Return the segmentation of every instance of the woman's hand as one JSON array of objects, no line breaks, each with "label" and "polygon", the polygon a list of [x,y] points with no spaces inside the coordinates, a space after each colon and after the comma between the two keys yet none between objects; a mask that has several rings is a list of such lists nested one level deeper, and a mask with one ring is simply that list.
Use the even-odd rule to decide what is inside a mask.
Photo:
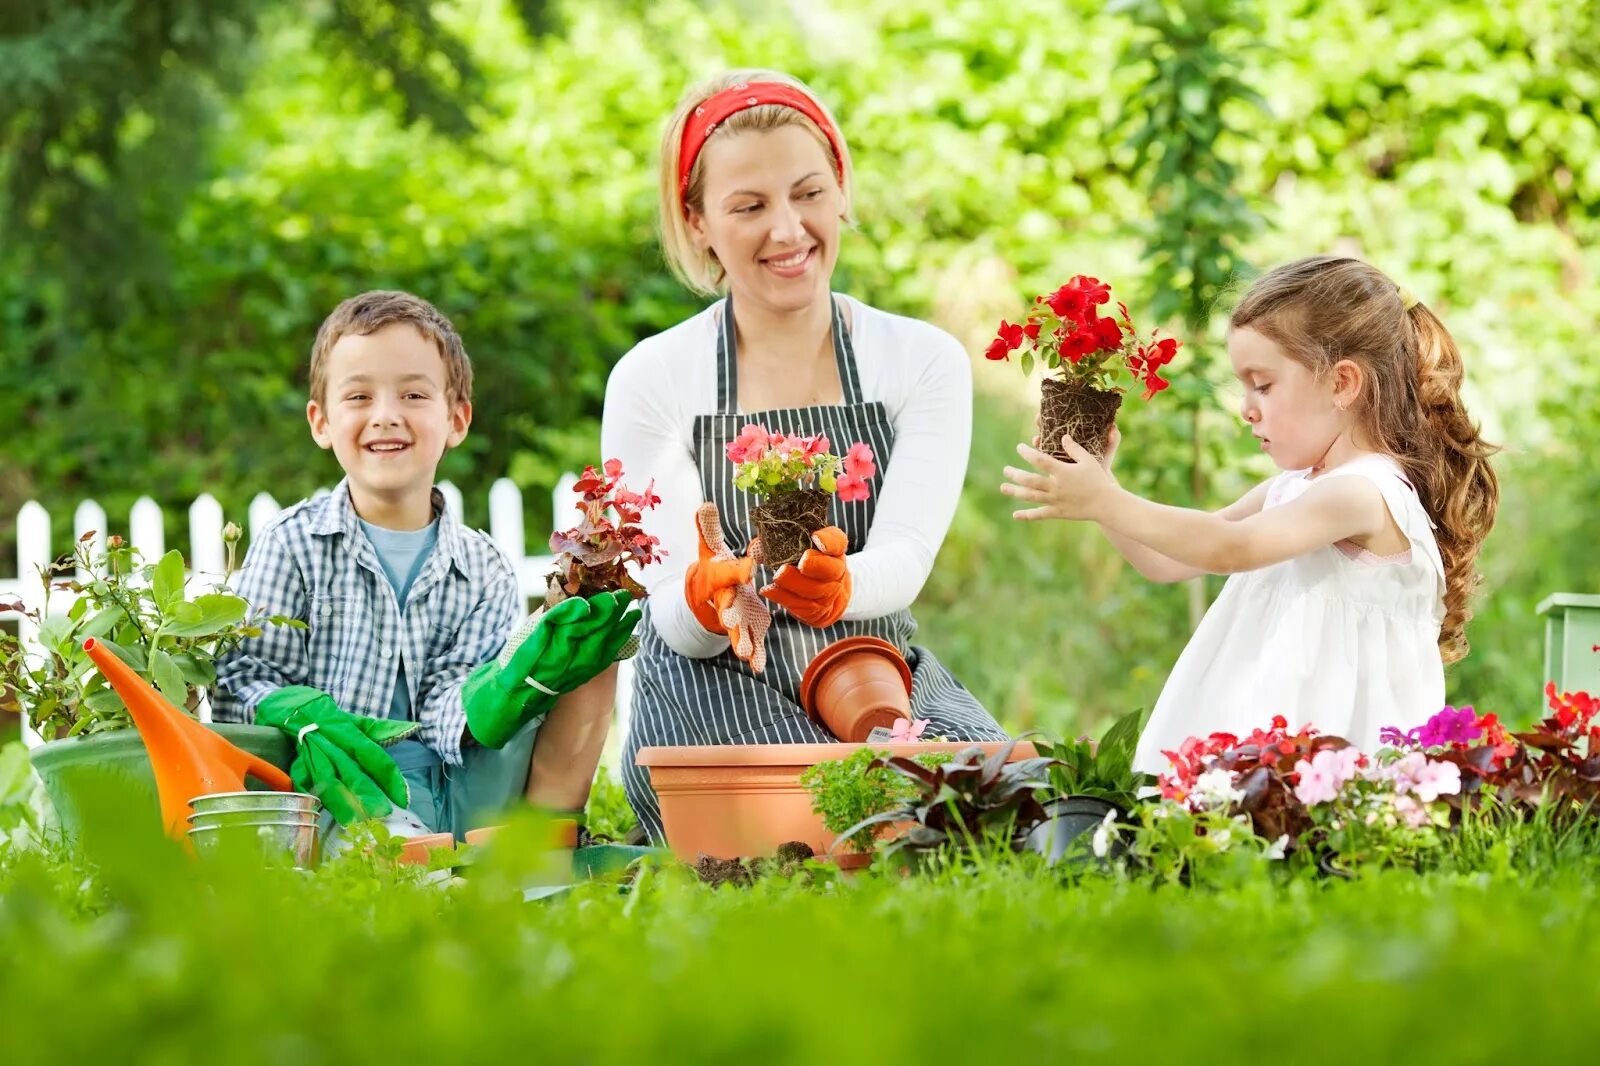
[{"label": "woman's hand", "polygon": [[1056,519],[1079,520],[1095,520],[1117,490],[1117,484],[1109,469],[1109,462],[1121,437],[1113,432],[1107,443],[1107,459],[1099,461],[1069,437],[1062,437],[1062,449],[1075,461],[1064,462],[1026,444],[1018,444],[1018,452],[1035,470],[1030,471],[1008,466],[1004,472],[1009,482],[1001,485],[1001,491],[1021,502],[1039,505],[1029,509],[1015,511],[1013,517],[1020,520]]},{"label": "woman's hand", "polygon": [[852,590],[852,582],[846,559],[848,540],[846,534],[837,527],[829,526],[819,530],[812,537],[813,547],[805,552],[797,563],[780,567],[770,584],[761,589],[761,595],[785,608],[801,621],[818,629],[838,621],[848,606]]}]

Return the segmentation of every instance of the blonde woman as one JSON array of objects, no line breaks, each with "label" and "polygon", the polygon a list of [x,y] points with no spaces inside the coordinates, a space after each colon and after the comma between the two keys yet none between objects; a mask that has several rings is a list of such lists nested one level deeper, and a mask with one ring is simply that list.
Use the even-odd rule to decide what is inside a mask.
[{"label": "blonde woman", "polygon": [[[851,161],[846,143],[828,109],[801,82],[777,72],[745,71],[725,75],[686,93],[666,129],[661,152],[660,224],[664,251],[675,273],[694,291],[721,298],[698,315],[639,344],[617,364],[608,383],[603,424],[603,453],[620,458],[631,479],[654,480],[663,505],[646,518],[669,552],[665,566],[651,568],[623,770],[629,798],[653,841],[663,839],[656,799],[633,756],[642,746],[827,742],[835,739],[808,719],[797,700],[801,675],[820,649],[847,636],[871,635],[894,643],[913,668],[913,715],[930,720],[930,733],[971,740],[1004,739],[1004,733],[978,702],[927,650],[910,644],[916,626],[909,609],[925,581],[953,516],[967,464],[971,421],[970,366],[961,344],[933,326],[878,310],[830,289],[841,238],[851,215]],[[867,501],[831,503],[831,522],[799,563],[772,571],[746,555],[752,536],[747,498],[736,490],[724,446],[750,421],[784,433],[823,434],[840,447],[864,440],[879,459]],[[705,500],[717,504],[721,534],[736,558],[709,558],[696,532],[696,512]]]}]

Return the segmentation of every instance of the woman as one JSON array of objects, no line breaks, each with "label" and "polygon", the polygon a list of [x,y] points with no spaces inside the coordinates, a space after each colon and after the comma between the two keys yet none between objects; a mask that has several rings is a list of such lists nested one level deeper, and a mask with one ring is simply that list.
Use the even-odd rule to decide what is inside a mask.
[{"label": "woman", "polygon": [[[826,108],[798,80],[768,71],[731,73],[687,93],[667,128],[661,154],[661,226],[664,251],[675,273],[696,292],[727,297],[672,329],[641,342],[617,364],[608,383],[602,432],[604,455],[618,457],[636,485],[652,479],[663,504],[646,519],[669,552],[665,565],[644,574],[648,591],[623,770],[628,797],[653,842],[662,840],[660,815],[647,772],[633,763],[641,746],[828,742],[836,739],[807,718],[798,701],[799,679],[820,649],[847,636],[872,635],[894,643],[913,669],[912,713],[931,722],[927,732],[964,740],[1005,739],[994,719],[928,651],[908,644],[917,627],[910,613],[954,514],[966,467],[971,427],[970,367],[963,347],[942,330],[832,294],[830,284],[841,232],[850,215],[851,169],[848,148]],[[788,434],[825,434],[838,450],[864,440],[879,459],[867,501],[831,503],[831,521],[799,563],[772,572],[750,557],[750,500],[736,490],[725,446],[751,421]],[[697,508],[714,502],[730,556],[697,536]]]}]

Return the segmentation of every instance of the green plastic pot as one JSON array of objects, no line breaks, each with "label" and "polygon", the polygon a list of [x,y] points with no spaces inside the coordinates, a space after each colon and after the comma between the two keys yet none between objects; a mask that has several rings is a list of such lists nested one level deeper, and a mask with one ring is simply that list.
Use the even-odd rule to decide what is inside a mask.
[{"label": "green plastic pot", "polygon": [[[29,753],[65,835],[76,838],[83,828],[84,806],[81,797],[85,787],[102,789],[119,785],[138,810],[138,818],[147,813],[151,824],[160,827],[160,810],[154,776],[141,735],[132,728],[47,742]],[[276,728],[246,724],[212,723],[207,726],[233,744],[287,771],[294,754],[292,738]],[[260,787],[252,778],[247,784]]]}]

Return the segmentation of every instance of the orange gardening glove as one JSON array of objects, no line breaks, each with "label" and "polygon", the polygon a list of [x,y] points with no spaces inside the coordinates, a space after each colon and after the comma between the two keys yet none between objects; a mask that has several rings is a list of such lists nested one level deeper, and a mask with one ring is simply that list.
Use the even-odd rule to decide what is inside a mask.
[{"label": "orange gardening glove", "polygon": [[762,596],[786,609],[799,620],[814,627],[825,627],[839,620],[849,604],[852,591],[852,581],[845,558],[848,542],[846,534],[839,527],[829,526],[817,531],[812,538],[813,548],[806,551],[797,563],[780,567],[770,584],[761,590]]},{"label": "orange gardening glove", "polygon": [[720,515],[715,503],[707,501],[696,511],[696,524],[699,543],[699,557],[686,571],[684,585],[685,598],[697,619],[709,632],[728,635],[734,655],[751,664],[753,672],[761,673],[765,664],[764,636],[770,625],[770,612],[757,594],[751,578],[757,561],[753,558],[739,559],[727,546],[721,530]]}]

